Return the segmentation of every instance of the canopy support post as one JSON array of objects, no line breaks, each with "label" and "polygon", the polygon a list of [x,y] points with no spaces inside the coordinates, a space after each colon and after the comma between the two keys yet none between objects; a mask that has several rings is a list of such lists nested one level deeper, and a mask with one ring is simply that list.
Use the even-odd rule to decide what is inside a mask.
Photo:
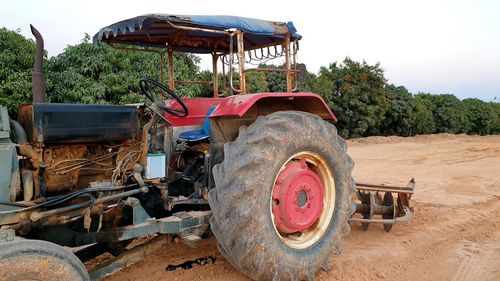
[{"label": "canopy support post", "polygon": [[164,84],[164,52],[159,52],[160,58],[160,82],[163,86]]},{"label": "canopy support post", "polygon": [[283,44],[284,44],[285,58],[286,80],[287,86],[287,92],[290,93],[292,92],[292,77],[291,72],[290,53],[290,34],[287,34],[287,35]]},{"label": "canopy support post", "polygon": [[238,53],[238,57],[240,81],[240,93],[245,94],[246,94],[246,90],[245,69],[245,58],[244,49],[243,32],[240,30],[236,30],[237,39]]},{"label": "canopy support post", "polygon": [[298,43],[299,42],[295,40],[292,44],[293,48],[292,53],[293,51],[293,74],[292,78],[294,79],[295,85],[293,89],[292,88],[292,92],[296,92],[298,90],[299,82],[299,74],[297,60]]},{"label": "canopy support post", "polygon": [[213,71],[213,96],[214,98],[218,98],[218,77],[217,62],[219,57],[215,51],[212,55]]},{"label": "canopy support post", "polygon": [[167,51],[168,58],[168,62],[169,80],[169,88],[173,91],[175,91],[175,81],[174,72],[173,65],[174,67],[173,58],[173,49],[169,48]]}]

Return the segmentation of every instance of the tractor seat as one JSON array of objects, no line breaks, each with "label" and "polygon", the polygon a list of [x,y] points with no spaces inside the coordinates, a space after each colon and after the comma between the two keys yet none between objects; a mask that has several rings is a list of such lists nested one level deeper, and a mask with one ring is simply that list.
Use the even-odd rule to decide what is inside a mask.
[{"label": "tractor seat", "polygon": [[214,110],[215,110],[216,106],[211,106],[213,107],[210,107],[204,119],[201,129],[197,130],[188,131],[184,132],[179,135],[179,138],[189,142],[191,142],[203,140],[209,138],[211,133],[210,126],[209,117]]}]

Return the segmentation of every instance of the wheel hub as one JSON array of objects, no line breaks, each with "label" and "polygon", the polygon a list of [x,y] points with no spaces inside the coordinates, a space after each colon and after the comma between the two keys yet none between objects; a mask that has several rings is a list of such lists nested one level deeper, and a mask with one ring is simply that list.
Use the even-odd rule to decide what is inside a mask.
[{"label": "wheel hub", "polygon": [[304,232],[316,222],[320,216],[323,208],[323,195],[324,187],[318,175],[308,167],[307,162],[303,159],[299,161],[292,161],[288,163],[278,176],[273,189],[273,205],[272,209],[275,224],[278,230],[284,233]]}]

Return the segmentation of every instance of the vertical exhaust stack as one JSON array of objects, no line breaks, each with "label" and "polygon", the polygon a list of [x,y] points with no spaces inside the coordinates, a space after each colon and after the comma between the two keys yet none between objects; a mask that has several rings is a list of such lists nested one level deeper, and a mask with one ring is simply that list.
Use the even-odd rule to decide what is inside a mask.
[{"label": "vertical exhaust stack", "polygon": [[30,25],[31,31],[36,39],[36,50],[34,67],[34,71],[32,77],[32,93],[33,97],[32,104],[39,103],[45,103],[46,101],[45,83],[44,79],[43,64],[44,46],[44,42],[42,36],[36,28],[32,25]]}]

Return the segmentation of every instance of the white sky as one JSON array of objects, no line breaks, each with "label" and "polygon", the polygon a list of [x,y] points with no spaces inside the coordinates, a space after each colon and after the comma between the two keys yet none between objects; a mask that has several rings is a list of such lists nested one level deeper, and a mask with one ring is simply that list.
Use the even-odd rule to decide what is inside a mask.
[{"label": "white sky", "polygon": [[[292,21],[302,37],[298,61],[306,63],[309,71],[317,72],[320,67],[349,56],[355,60],[365,60],[371,64],[380,62],[390,83],[403,85],[413,92],[452,93],[460,98],[477,97],[487,101],[500,98],[500,1],[491,0],[449,1],[360,0],[344,1],[263,1],[259,0],[241,1],[196,1],[192,0],[174,1],[100,1],[88,0],[82,1],[0,0],[0,25],[12,29],[21,28],[23,35],[30,38],[29,23],[34,24],[44,37],[46,47],[50,56],[59,54],[68,45],[78,44],[86,32],[92,36],[102,27],[121,20],[150,13],[232,15],[287,22]],[[202,68],[209,65],[203,62]]]}]

